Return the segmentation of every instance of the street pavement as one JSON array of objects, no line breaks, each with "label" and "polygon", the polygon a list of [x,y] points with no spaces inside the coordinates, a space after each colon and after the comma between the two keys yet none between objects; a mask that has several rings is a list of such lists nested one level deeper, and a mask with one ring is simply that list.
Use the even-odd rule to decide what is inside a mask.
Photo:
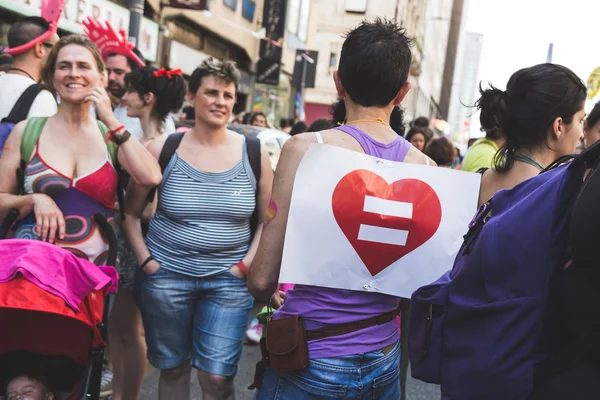
[{"label": "street pavement", "polygon": [[[236,400],[251,400],[254,393],[246,388],[253,382],[255,366],[256,362],[260,359],[260,352],[258,346],[245,345],[238,374],[235,380],[236,396]],[[440,400],[439,388],[437,386],[425,384],[419,381],[412,379],[409,374],[407,386],[406,400]],[[143,400],[157,400],[158,378],[159,371],[153,370],[145,378],[140,399]],[[201,391],[196,378],[194,376],[192,388],[192,399],[197,400],[202,399]]]}]

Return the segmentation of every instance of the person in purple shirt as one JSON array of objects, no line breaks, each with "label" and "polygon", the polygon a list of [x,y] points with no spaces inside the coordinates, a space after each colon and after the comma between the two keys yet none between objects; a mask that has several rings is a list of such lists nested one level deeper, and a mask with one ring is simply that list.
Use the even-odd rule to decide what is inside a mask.
[{"label": "person in purple shirt", "polygon": [[[342,48],[339,69],[333,76],[339,97],[345,101],[346,124],[329,130],[299,134],[288,140],[284,146],[275,175],[272,196],[258,252],[249,270],[248,287],[255,299],[281,306],[273,316],[274,321],[293,316],[302,316],[308,332],[321,328],[332,329],[344,327],[347,333],[308,341],[310,367],[289,372],[276,373],[268,364],[255,396],[259,400],[275,399],[288,400],[316,398],[401,399],[400,370],[399,328],[395,318],[401,298],[379,293],[351,291],[304,285],[297,285],[285,294],[285,301],[277,290],[287,221],[295,175],[301,160],[311,143],[324,143],[389,160],[418,164],[435,165],[431,160],[394,131],[389,124],[392,109],[401,103],[411,86],[407,79],[411,62],[410,39],[406,37],[404,29],[386,19],[377,19],[372,22],[364,22],[348,34]],[[358,329],[357,322],[375,319],[380,316],[379,323]],[[283,330],[275,336],[291,334]]]}]

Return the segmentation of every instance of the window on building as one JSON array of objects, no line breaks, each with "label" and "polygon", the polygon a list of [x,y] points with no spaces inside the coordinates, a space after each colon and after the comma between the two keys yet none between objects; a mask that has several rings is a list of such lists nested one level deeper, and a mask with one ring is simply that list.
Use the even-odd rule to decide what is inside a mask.
[{"label": "window on building", "polygon": [[330,52],[329,67],[329,73],[332,74],[335,70],[337,68],[338,58],[338,53],[336,52]]},{"label": "window on building", "polygon": [[357,13],[366,13],[367,8],[368,0],[345,0],[345,6],[346,12]]},{"label": "window on building", "polygon": [[224,4],[231,9],[235,11],[237,7],[238,0],[223,0]]},{"label": "window on building", "polygon": [[290,0],[289,4],[288,17],[288,31],[296,36],[298,33],[299,20],[300,10],[300,6],[301,0]]},{"label": "window on building", "polygon": [[243,0],[242,7],[242,17],[251,22],[254,20],[254,17],[256,6],[255,0]]},{"label": "window on building", "polygon": [[308,28],[309,19],[310,13],[310,0],[302,0],[300,11],[299,19],[298,34],[298,38],[303,42],[307,42]]}]

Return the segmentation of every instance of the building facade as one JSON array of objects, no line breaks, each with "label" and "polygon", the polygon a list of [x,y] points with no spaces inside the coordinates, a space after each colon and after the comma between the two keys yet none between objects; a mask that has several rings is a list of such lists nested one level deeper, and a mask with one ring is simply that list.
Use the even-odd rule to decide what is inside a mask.
[{"label": "building facade", "polygon": [[[254,78],[260,40],[262,1],[258,2],[250,0],[207,0],[205,11],[168,7],[163,7],[159,12],[163,38],[160,64],[172,68],[181,68],[184,75],[189,76],[202,61],[209,57],[232,60],[236,63],[241,73],[241,80],[238,90],[234,112],[238,113],[248,109],[252,103],[252,96],[254,88]],[[150,4],[146,4],[147,10]]]},{"label": "building facade", "polygon": [[469,133],[471,125],[471,117],[475,112],[473,106],[477,98],[478,90],[480,60],[483,44],[483,35],[476,33],[466,33],[460,47],[459,61],[457,67],[454,82],[455,80],[450,106],[450,113],[448,121],[450,125],[455,141],[461,144],[465,144],[469,137]]},{"label": "building facade", "polygon": [[[59,34],[75,33],[82,34],[83,30],[82,21],[89,17],[110,22],[117,30],[122,28],[128,31],[130,12],[124,5],[122,1],[96,0],[65,0],[65,6],[59,24]],[[0,0],[0,47],[6,47],[6,36],[11,24],[24,16],[40,16],[42,0]],[[157,63],[160,37],[158,23],[150,18],[144,18],[141,23],[140,32],[140,41],[137,45],[146,60]]]},{"label": "building facade", "polygon": [[307,49],[318,51],[315,86],[305,91],[305,105],[306,121],[309,123],[320,117],[327,116],[330,105],[337,100],[333,77],[333,72],[337,69],[343,41],[343,36],[346,31],[356,26],[364,19],[372,19],[376,17],[385,17],[396,21],[407,29],[407,34],[414,39],[413,56],[409,79],[412,85],[412,90],[403,102],[407,120],[420,116],[436,117],[440,115],[439,107],[449,34],[452,17],[453,0],[313,0],[309,25]]}]

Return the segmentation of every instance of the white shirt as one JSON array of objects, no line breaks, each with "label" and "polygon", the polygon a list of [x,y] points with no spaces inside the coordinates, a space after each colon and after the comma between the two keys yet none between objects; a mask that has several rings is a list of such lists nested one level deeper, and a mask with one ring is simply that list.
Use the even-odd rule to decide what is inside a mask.
[{"label": "white shirt", "polygon": [[[139,118],[134,118],[127,116],[127,107],[119,106],[114,110],[114,114],[116,118],[125,128],[133,137],[139,141],[143,137],[143,132],[141,124]],[[169,114],[163,124],[163,134],[169,135],[176,132],[175,124],[171,116]]]},{"label": "white shirt", "polygon": [[[28,77],[10,73],[0,74],[0,120],[7,117],[19,98],[28,87],[36,83],[35,81]],[[55,99],[51,93],[46,90],[42,90],[36,97],[29,111],[27,118],[36,117],[47,117],[56,114],[57,110],[57,104]]]}]

